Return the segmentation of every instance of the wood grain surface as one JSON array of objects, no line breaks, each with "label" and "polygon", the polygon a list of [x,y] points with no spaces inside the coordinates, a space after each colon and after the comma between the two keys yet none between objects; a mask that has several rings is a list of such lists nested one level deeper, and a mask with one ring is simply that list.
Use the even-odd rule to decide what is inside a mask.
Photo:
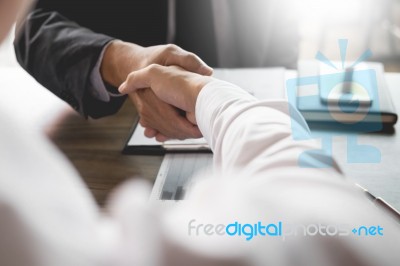
[{"label": "wood grain surface", "polygon": [[92,119],[86,120],[70,109],[62,118],[47,127],[45,131],[50,138],[68,158],[80,174],[100,206],[105,204],[108,194],[118,185],[129,178],[144,178],[153,183],[156,176],[162,160],[162,156],[142,156],[122,155],[121,151],[129,135],[133,123],[137,117],[137,112],[129,101],[126,101],[121,110],[115,115],[100,119],[94,120]]}]

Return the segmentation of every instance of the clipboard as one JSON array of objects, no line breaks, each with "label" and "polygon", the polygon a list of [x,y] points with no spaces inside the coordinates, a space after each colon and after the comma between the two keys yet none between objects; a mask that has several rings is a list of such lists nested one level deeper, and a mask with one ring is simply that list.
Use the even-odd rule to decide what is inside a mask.
[{"label": "clipboard", "polygon": [[175,140],[169,140],[165,142],[157,142],[154,138],[150,139],[144,136],[144,128],[139,124],[137,120],[131,130],[131,132],[122,152],[123,154],[130,155],[164,155],[167,153],[212,153],[212,152],[208,144],[204,138],[197,139]]}]

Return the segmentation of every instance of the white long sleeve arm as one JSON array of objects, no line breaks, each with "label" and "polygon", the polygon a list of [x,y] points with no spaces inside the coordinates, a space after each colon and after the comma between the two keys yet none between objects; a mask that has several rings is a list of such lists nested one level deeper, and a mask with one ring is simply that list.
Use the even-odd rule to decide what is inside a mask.
[{"label": "white long sleeve arm", "polygon": [[[222,81],[214,81],[205,86],[198,96],[196,107],[196,117],[199,127],[214,152],[216,170],[214,174],[206,173],[200,175],[186,201],[178,203],[171,208],[154,208],[145,212],[147,218],[131,217],[118,219],[132,225],[141,237],[141,249],[157,255],[157,262],[162,265],[319,265],[397,265],[400,257],[396,244],[400,237],[399,225],[377,208],[341,174],[339,168],[301,168],[298,164],[298,156],[305,151],[319,148],[316,142],[293,140],[287,101],[259,101],[238,87]],[[283,234],[277,237],[256,235],[249,242],[244,235],[228,236],[226,232],[219,236],[215,231],[218,225],[226,226],[235,222],[250,225],[282,222]],[[139,190],[133,185],[119,194],[119,199],[114,202],[112,209],[118,209],[116,217],[123,217],[132,210],[133,195]],[[351,229],[363,227],[383,228],[383,235],[367,236],[354,234]],[[294,118],[299,130],[308,130],[301,116],[297,114]],[[303,236],[301,228],[311,228],[311,233],[321,229],[319,234]],[[128,241],[130,247],[139,245],[133,234]],[[290,234],[290,228],[300,228],[297,235]],[[150,217],[158,217],[158,227]],[[322,153],[315,160],[325,160]],[[143,239],[143,235],[151,236]]]},{"label": "white long sleeve arm", "polygon": [[[255,251],[252,259],[259,258],[260,265],[277,262],[281,265],[291,264],[304,265],[369,265],[396,265],[400,260],[400,256],[395,247],[400,237],[400,227],[392,218],[377,208],[341,174],[337,167],[325,168],[299,167],[298,160],[300,154],[305,151],[319,148],[317,142],[293,140],[291,123],[295,122],[304,127],[295,127],[307,132],[307,128],[301,116],[297,115],[291,119],[289,115],[288,103],[284,101],[259,101],[241,89],[225,82],[215,81],[205,86],[199,95],[196,107],[196,118],[203,134],[211,146],[214,153],[217,170],[216,177],[206,181],[193,191],[189,207],[181,209],[182,222],[198,216],[197,224],[202,220],[215,222],[238,221],[245,223],[255,223],[259,221],[276,221],[280,220],[284,223],[308,226],[316,224],[337,226],[346,225],[350,230],[362,226],[381,226],[384,232],[382,236],[359,236],[350,231],[348,235],[301,237],[292,239],[290,243],[283,244],[278,239],[258,238],[252,244]],[[217,240],[205,239],[203,247],[196,238],[188,239],[207,250],[219,250],[222,254],[225,246],[231,247],[231,257],[236,249],[230,243],[234,242],[231,238],[222,244]],[[320,160],[326,159],[321,152]]]},{"label": "white long sleeve arm", "polygon": [[[292,123],[296,123],[296,130],[301,130],[304,137],[309,135],[308,128],[302,116],[298,112],[293,112],[292,119],[289,115],[289,107],[287,102],[283,100],[276,100],[260,101],[241,89],[229,83],[221,81],[214,81],[205,86],[199,95],[196,107],[197,119],[199,126],[214,152],[215,163],[223,172],[232,170],[234,168],[250,170],[255,173],[266,170],[270,171],[276,168],[298,167],[298,158],[301,153],[308,150],[315,150],[319,149],[315,141],[297,141],[293,139],[292,130]],[[321,150],[319,159],[324,160],[327,156]],[[335,164],[332,171],[339,170]]]}]

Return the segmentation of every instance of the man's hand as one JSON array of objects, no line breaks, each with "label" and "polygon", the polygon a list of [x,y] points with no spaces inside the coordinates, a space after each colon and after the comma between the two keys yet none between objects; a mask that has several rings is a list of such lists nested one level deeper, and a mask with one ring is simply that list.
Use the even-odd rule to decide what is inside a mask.
[{"label": "man's hand", "polygon": [[194,122],[196,101],[201,90],[205,85],[213,80],[213,78],[208,76],[204,76],[184,70],[182,68],[175,66],[171,66],[167,67],[154,64],[130,74],[127,79],[119,88],[120,93],[127,94],[135,92],[138,93],[145,93],[150,90],[161,100],[166,103],[174,106],[186,112],[187,118]]},{"label": "man's hand", "polygon": [[[104,80],[115,87],[119,87],[126,79],[129,73],[142,69],[152,64],[167,65],[177,65],[189,71],[205,75],[212,75],[212,69],[205,64],[199,57],[174,45],[164,45],[149,47],[145,48],[137,45],[114,40],[106,49],[101,67],[101,73]],[[200,138],[201,134],[196,125],[193,124],[183,116],[180,113],[176,108],[163,102],[159,99],[150,91],[142,91],[129,96],[138,110],[140,117],[140,124],[146,128],[145,133],[147,137],[155,137],[159,141],[164,141],[171,138],[183,139],[188,138]]]},{"label": "man's hand", "polygon": [[[179,139],[194,138],[200,138],[202,135],[195,123],[187,119],[179,113],[177,108],[160,100],[151,89],[146,90],[139,90],[134,93],[132,93],[128,96],[136,103],[136,107],[141,116],[139,122],[145,129],[145,136],[149,138],[155,137],[157,141],[163,142],[171,138]],[[156,129],[163,125],[163,129],[162,133],[156,130]]]}]

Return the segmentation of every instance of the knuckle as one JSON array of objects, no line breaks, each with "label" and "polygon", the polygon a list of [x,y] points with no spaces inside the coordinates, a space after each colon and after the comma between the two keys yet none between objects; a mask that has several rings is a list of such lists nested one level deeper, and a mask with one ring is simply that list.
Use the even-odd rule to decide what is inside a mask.
[{"label": "knuckle", "polygon": [[169,65],[174,63],[176,59],[176,56],[180,54],[180,48],[177,46],[173,44],[169,44],[165,45],[163,50],[161,54],[161,57],[162,59],[160,63],[163,65]]},{"label": "knuckle", "polygon": [[185,56],[186,59],[191,60],[197,60],[198,58],[194,53],[190,52],[188,52]]},{"label": "knuckle", "polygon": [[145,127],[149,127],[149,125],[146,121],[145,119],[141,119],[140,118],[139,123],[141,126],[147,128]]},{"label": "knuckle", "polygon": [[158,132],[154,129],[147,127],[145,130],[144,135],[149,138],[151,138],[155,137],[155,136],[157,133]]},{"label": "knuckle", "polygon": [[198,132],[194,132],[192,136],[192,138],[199,138],[203,137],[200,131],[196,131]]},{"label": "knuckle", "polygon": [[173,52],[178,50],[179,49],[177,45],[173,44],[168,44],[164,46],[166,47],[165,48],[164,51],[169,52]]},{"label": "knuckle", "polygon": [[179,137],[178,135],[178,140],[184,140],[190,138],[190,136],[180,135]]},{"label": "knuckle", "polygon": [[191,136],[182,132],[177,133],[179,132],[177,132],[175,135],[177,139],[182,140],[184,140],[191,137]]},{"label": "knuckle", "polygon": [[156,141],[160,142],[164,142],[165,141],[164,137],[156,136]]},{"label": "knuckle", "polygon": [[128,83],[132,82],[135,76],[135,74],[136,73],[132,72],[130,73],[129,73],[127,77],[127,81]]},{"label": "knuckle", "polygon": [[148,71],[151,73],[155,73],[159,71],[160,69],[160,65],[156,64],[152,63],[154,64],[150,64],[148,67]]}]

